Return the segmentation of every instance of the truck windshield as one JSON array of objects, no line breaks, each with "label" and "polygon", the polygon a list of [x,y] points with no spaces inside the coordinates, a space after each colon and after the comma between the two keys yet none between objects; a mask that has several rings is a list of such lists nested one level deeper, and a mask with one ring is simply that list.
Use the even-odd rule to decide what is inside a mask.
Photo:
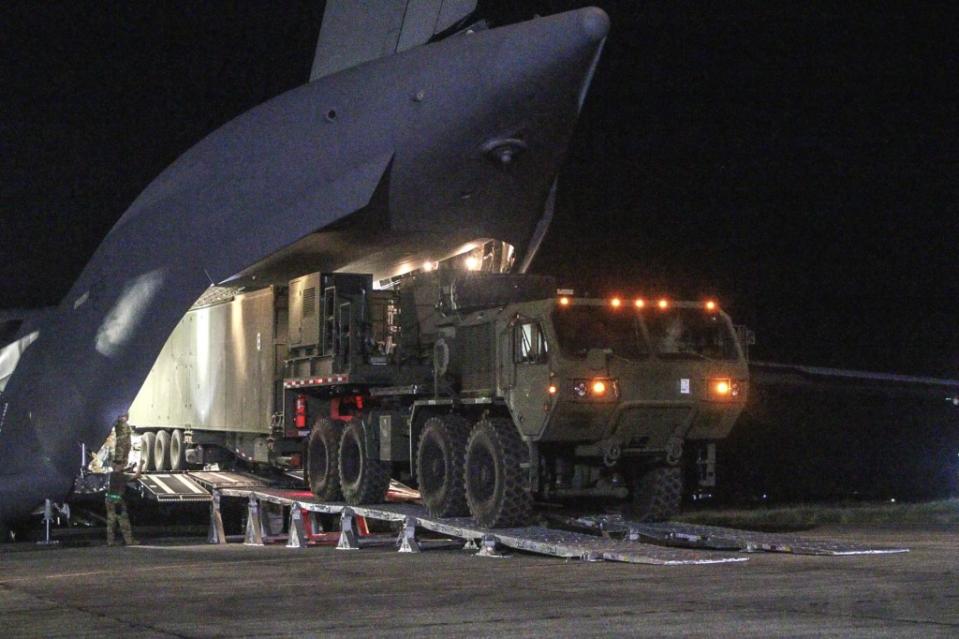
[{"label": "truck windshield", "polygon": [[696,358],[730,360],[738,357],[734,336],[726,323],[721,316],[707,313],[698,308],[674,308],[668,311],[647,313],[644,318],[653,348],[659,356],[670,358]]},{"label": "truck windshield", "polygon": [[649,349],[640,329],[637,315],[631,312],[615,311],[605,306],[596,306],[576,305],[568,308],[556,310],[553,315],[553,321],[561,349],[567,357],[584,358],[590,349],[602,349],[610,351],[613,355],[628,359],[638,359],[649,355]]}]

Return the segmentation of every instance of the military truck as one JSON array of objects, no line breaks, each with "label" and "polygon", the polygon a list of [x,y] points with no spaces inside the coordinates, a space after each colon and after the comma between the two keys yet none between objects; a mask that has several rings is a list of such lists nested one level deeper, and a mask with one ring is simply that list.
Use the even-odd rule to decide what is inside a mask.
[{"label": "military truck", "polygon": [[543,276],[471,271],[434,265],[398,281],[380,282],[389,288],[374,289],[372,275],[312,272],[281,286],[202,300],[176,328],[131,410],[131,420],[142,434],[149,467],[162,469],[209,463],[233,455],[250,463],[302,470],[313,493],[322,499],[357,504],[382,502],[391,477],[414,483],[433,517],[471,516],[483,527],[519,526],[529,520],[535,502],[619,503],[641,520],[664,519],[678,511],[682,492],[681,462],[686,446],[725,438],[746,402],[748,370],[731,320],[714,302],[580,297]]}]

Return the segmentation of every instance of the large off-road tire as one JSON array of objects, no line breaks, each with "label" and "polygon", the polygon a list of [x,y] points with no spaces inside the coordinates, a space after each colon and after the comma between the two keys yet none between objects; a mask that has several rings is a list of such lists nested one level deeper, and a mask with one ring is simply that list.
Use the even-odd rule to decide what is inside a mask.
[{"label": "large off-road tire", "polygon": [[185,460],[186,447],[183,430],[176,429],[172,431],[169,444],[170,468],[171,471],[179,471],[186,469],[186,458]]},{"label": "large off-road tire", "polygon": [[311,491],[320,499],[326,501],[340,501],[344,498],[340,487],[339,464],[339,449],[343,431],[343,423],[326,418],[320,418],[315,422],[308,442],[306,475]]},{"label": "large off-road tire", "polygon": [[527,524],[532,511],[532,499],[528,489],[528,471],[522,466],[529,461],[528,449],[510,419],[492,418],[476,423],[467,444],[464,475],[467,502],[473,519],[481,526],[491,528],[522,526]]},{"label": "large off-road tire", "polygon": [[146,432],[141,435],[140,442],[140,467],[143,472],[156,470],[155,466],[154,455],[156,436],[154,432]]},{"label": "large off-road tire", "polygon": [[339,448],[339,475],[344,500],[351,505],[382,503],[389,487],[390,477],[390,468],[389,464],[371,456],[367,446],[362,422],[355,417],[343,430]]},{"label": "large off-road tire", "polygon": [[470,431],[470,424],[466,419],[455,415],[446,415],[442,417],[432,417],[426,421],[417,447],[416,468],[420,494],[432,517],[455,517],[468,515],[469,511],[465,494],[465,479],[464,468],[467,443]]},{"label": "large off-road tire", "polygon": [[631,520],[643,522],[665,521],[677,515],[680,511],[683,485],[681,468],[677,466],[658,465],[647,469],[638,475],[634,483],[632,501],[628,509],[628,514]]},{"label": "large off-road tire", "polygon": [[162,430],[157,431],[153,449],[153,455],[154,469],[157,471],[166,471],[170,469],[170,431]]}]

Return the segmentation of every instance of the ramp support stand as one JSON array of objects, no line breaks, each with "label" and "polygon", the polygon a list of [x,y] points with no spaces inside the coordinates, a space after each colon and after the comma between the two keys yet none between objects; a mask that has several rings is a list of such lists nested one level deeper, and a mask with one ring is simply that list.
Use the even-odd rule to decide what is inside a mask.
[{"label": "ramp support stand", "polygon": [[44,503],[44,512],[43,519],[45,526],[45,539],[36,543],[39,545],[56,545],[60,541],[51,539],[51,526],[53,518],[53,512],[54,504],[48,497]]},{"label": "ramp support stand", "polygon": [[344,507],[341,513],[341,531],[339,541],[336,548],[339,550],[359,550],[358,535],[359,535],[355,513],[350,507]]},{"label": "ramp support stand", "polygon": [[502,558],[507,558],[511,556],[497,550],[498,542],[497,538],[491,534],[485,534],[481,541],[481,547],[475,556],[479,557]]},{"label": "ramp support stand", "polygon": [[211,495],[210,510],[210,521],[207,541],[211,544],[223,544],[227,543],[220,505],[220,492],[217,490],[213,490]]},{"label": "ramp support stand", "polygon": [[247,520],[244,541],[244,545],[251,545],[260,546],[264,545],[264,531],[259,502],[252,493],[249,497]]},{"label": "ramp support stand", "polygon": [[415,537],[416,521],[415,517],[407,516],[400,531],[397,541],[399,548],[399,552],[404,553],[419,553],[421,550]]},{"label": "ramp support stand", "polygon": [[308,545],[308,541],[303,518],[303,511],[298,502],[294,503],[290,509],[290,518],[288,540],[286,546],[289,548],[306,548]]}]

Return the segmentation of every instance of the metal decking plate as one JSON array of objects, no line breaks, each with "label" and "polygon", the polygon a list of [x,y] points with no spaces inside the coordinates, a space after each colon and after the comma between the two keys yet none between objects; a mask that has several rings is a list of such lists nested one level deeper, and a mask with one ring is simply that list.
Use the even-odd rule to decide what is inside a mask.
[{"label": "metal decking plate", "polygon": [[266,486],[266,482],[259,478],[248,474],[228,471],[189,471],[187,474],[208,490],[223,488],[250,487],[257,487]]},{"label": "metal decking plate", "polygon": [[627,522],[628,529],[642,539],[675,546],[724,549],[737,548],[745,552],[773,552],[797,554],[830,556],[901,553],[909,551],[905,548],[873,546],[833,540],[821,540],[786,534],[756,532],[720,527],[673,522],[655,523]]},{"label": "metal decking plate", "polygon": [[210,493],[185,473],[151,473],[141,476],[138,480],[147,494],[152,498],[160,502],[208,502],[211,498]]}]

